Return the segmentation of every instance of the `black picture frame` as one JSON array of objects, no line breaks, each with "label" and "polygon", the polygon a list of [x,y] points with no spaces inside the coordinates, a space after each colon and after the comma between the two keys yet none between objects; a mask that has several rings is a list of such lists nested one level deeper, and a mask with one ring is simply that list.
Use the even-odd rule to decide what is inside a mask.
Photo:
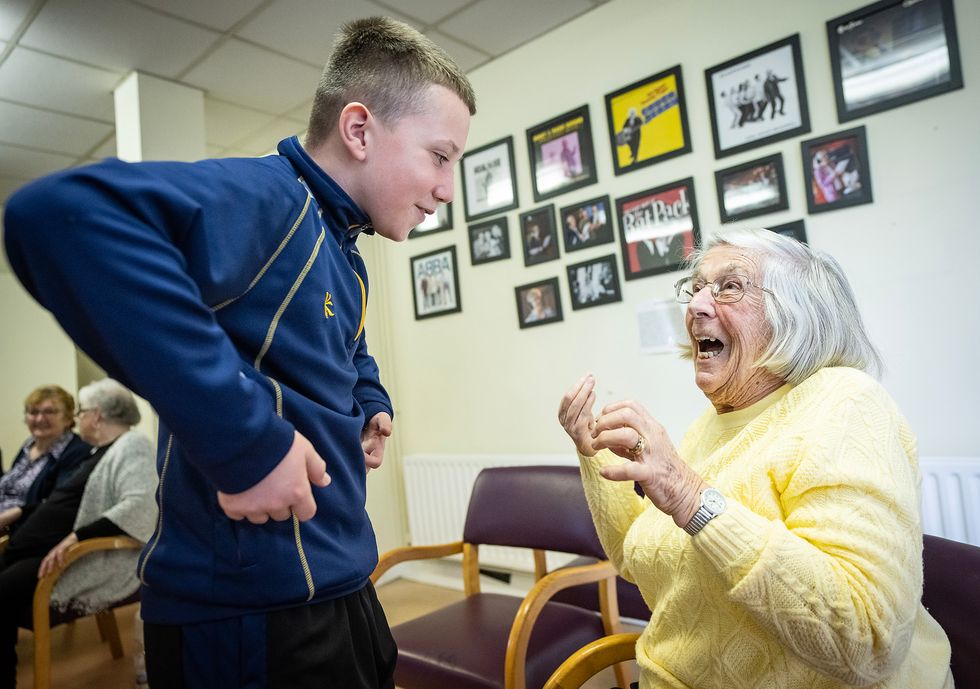
[{"label": "black picture frame", "polygon": [[715,158],[720,158],[811,132],[799,34],[795,34],[705,70]]},{"label": "black picture frame", "polygon": [[553,205],[548,205],[519,214],[519,223],[525,267],[558,259],[560,254],[558,236]]},{"label": "black picture frame", "polygon": [[614,172],[617,176],[673,158],[692,151],[681,65],[676,66],[632,83],[605,95],[606,115]]},{"label": "black picture frame", "polygon": [[717,171],[715,171],[715,179],[721,223],[728,223],[787,209],[789,205],[786,184],[785,172],[781,152]]},{"label": "black picture frame", "polygon": [[455,313],[461,311],[461,302],[459,288],[459,274],[455,245],[445,247],[409,258],[413,287],[413,296],[415,319],[418,320]]},{"label": "black picture frame", "polygon": [[834,133],[801,142],[801,154],[806,190],[808,213],[813,214],[873,202],[870,167],[865,126],[855,128]]},{"label": "black picture frame", "polygon": [[620,241],[625,280],[632,280],[678,270],[700,243],[700,231],[693,177],[683,179],[616,199],[617,217],[620,230]]},{"label": "black picture frame", "polygon": [[912,3],[905,0],[882,0],[831,20],[826,24],[837,108],[838,121],[842,123],[962,88],[963,82],[953,0],[922,0]]},{"label": "black picture frame", "polygon": [[509,224],[506,215],[469,225],[467,229],[470,250],[471,264],[475,266],[511,258],[511,252],[509,234]]},{"label": "black picture frame", "polygon": [[608,194],[595,198],[562,207],[559,212],[558,222],[561,226],[564,245],[566,253],[614,242],[611,202]]},{"label": "black picture frame", "polygon": [[584,105],[527,129],[526,134],[534,200],[540,202],[597,182],[597,177],[589,109],[588,105]]},{"label": "black picture frame", "polygon": [[571,304],[574,311],[622,301],[622,295],[615,253],[566,266]]},{"label": "black picture frame", "polygon": [[803,219],[793,221],[773,226],[769,226],[766,228],[775,233],[784,235],[794,239],[804,244],[808,244],[805,228],[805,223]]},{"label": "black picture frame", "polygon": [[558,277],[553,277],[548,279],[522,285],[515,287],[515,295],[519,328],[524,329],[562,321],[563,316]]},{"label": "black picture frame", "polygon": [[495,215],[517,208],[519,204],[515,170],[513,136],[508,136],[467,152],[461,160],[460,168],[461,172],[464,202],[464,215],[467,222]]},{"label": "black picture frame", "polygon": [[453,229],[452,201],[448,204],[439,204],[436,209],[436,212],[429,216],[421,223],[411,230],[408,236],[409,240]]}]

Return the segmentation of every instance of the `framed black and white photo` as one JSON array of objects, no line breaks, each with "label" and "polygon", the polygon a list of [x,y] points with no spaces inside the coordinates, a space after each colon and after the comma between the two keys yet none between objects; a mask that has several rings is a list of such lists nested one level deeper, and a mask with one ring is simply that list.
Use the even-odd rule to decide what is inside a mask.
[{"label": "framed black and white photo", "polygon": [[471,260],[473,266],[510,258],[511,254],[507,216],[501,217],[469,225],[468,232]]},{"label": "framed black and white photo", "polygon": [[811,214],[873,202],[865,127],[856,128],[801,142],[804,178],[806,182],[808,210]]},{"label": "framed black and white photo", "polygon": [[770,231],[787,236],[805,244],[807,243],[804,220],[800,219],[792,222],[767,227]]},{"label": "framed black and white photo", "polygon": [[416,320],[462,311],[459,292],[458,270],[455,245],[409,258],[413,282],[413,295]]},{"label": "framed black and white photo", "polygon": [[620,284],[615,255],[611,254],[606,256],[567,266],[567,273],[572,306],[573,310],[577,310],[622,301]]},{"label": "framed black and white photo", "polygon": [[839,122],[844,122],[962,88],[963,84],[953,0],[882,0],[826,22]]},{"label": "framed black and white photo", "polygon": [[687,112],[681,69],[679,65],[623,87],[605,96],[607,121],[615,175],[619,175],[690,152],[692,148],[688,127]]},{"label": "framed black and white photo", "polygon": [[715,155],[719,158],[810,132],[810,127],[799,33],[705,70]]},{"label": "framed black and white photo", "polygon": [[553,260],[559,258],[559,251],[553,204],[520,214],[520,228],[525,266],[533,265]]},{"label": "framed black and white photo", "polygon": [[597,176],[593,148],[589,109],[586,104],[578,108],[530,128],[526,132],[532,179],[534,200],[538,202],[597,182]]},{"label": "framed black and white photo", "polygon": [[439,204],[436,209],[436,212],[426,217],[424,221],[415,227],[410,233],[408,238],[411,239],[452,229],[453,228],[452,203],[447,204]]},{"label": "framed black and white photo", "polygon": [[571,252],[614,241],[612,225],[610,198],[606,195],[561,208],[559,212],[558,221],[562,228],[565,251]]},{"label": "framed black and white photo", "polygon": [[721,170],[715,172],[715,176],[721,222],[726,223],[753,217],[788,208],[788,200],[783,162],[781,152],[766,157]]},{"label": "framed black and white photo", "polygon": [[693,178],[688,178],[624,197],[616,200],[625,279],[630,280],[674,271],[679,269],[700,243],[699,223],[693,182]]},{"label": "framed black and white photo", "polygon": [[518,200],[514,162],[513,137],[509,136],[466,153],[461,160],[461,170],[464,201],[465,220],[470,221],[498,214],[518,207]]},{"label": "framed black and white photo", "polygon": [[563,317],[557,276],[549,279],[516,287],[515,292],[519,327],[522,329],[562,321]]}]

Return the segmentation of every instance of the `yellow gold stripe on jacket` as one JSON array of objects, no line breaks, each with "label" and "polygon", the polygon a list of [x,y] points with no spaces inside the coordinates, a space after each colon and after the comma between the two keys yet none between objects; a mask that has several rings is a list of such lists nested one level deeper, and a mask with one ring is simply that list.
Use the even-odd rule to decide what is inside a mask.
[{"label": "yellow gold stripe on jacket", "polygon": [[309,258],[284,299],[277,310],[270,324],[262,347],[256,357],[253,365],[256,370],[260,370],[262,360],[270,348],[280,319],[314,263],[325,237],[325,231],[321,229],[321,233]]},{"label": "yellow gold stripe on jacket", "polygon": [[364,282],[355,269],[354,272],[357,278],[359,283],[361,295],[361,315],[359,325],[354,339],[355,343],[363,331],[366,312],[366,291]]},{"label": "yellow gold stripe on jacket", "polygon": [[239,299],[250,291],[264,275],[284,249],[304,219],[308,211],[313,198],[309,191],[303,208],[300,214],[276,250],[256,275],[242,294],[227,300],[213,307],[211,311],[217,311],[229,305]]},{"label": "yellow gold stripe on jacket", "polygon": [[170,432],[168,439],[158,487],[158,502],[159,506],[158,513],[158,519],[155,537],[144,558],[138,574],[140,580],[143,585],[147,585],[144,576],[146,567],[154,550],[158,543],[162,534],[163,514],[163,489],[172,449],[173,439],[174,435]]}]

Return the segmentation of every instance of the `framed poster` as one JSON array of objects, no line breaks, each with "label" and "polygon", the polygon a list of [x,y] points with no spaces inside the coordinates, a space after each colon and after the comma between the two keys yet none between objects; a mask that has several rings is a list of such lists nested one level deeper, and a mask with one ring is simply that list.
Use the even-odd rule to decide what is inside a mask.
[{"label": "framed poster", "polygon": [[494,215],[518,207],[518,201],[514,162],[513,138],[509,136],[466,153],[461,160],[461,170],[463,187],[465,219],[469,221]]},{"label": "framed poster", "polygon": [[787,236],[805,244],[807,243],[804,220],[800,219],[795,221],[774,226],[770,226],[766,228],[773,232]]},{"label": "framed poster", "polygon": [[810,126],[801,55],[799,33],[705,70],[715,154],[719,158],[809,132]]},{"label": "framed poster", "polygon": [[519,214],[522,243],[525,266],[533,265],[557,259],[559,255],[558,241],[555,223],[554,206],[550,205]]},{"label": "framed poster", "polygon": [[461,311],[457,263],[455,246],[450,246],[410,258],[413,281],[413,295],[416,320],[453,313]]},{"label": "framed poster", "polygon": [[963,83],[953,5],[953,0],[882,0],[827,22],[827,30],[839,122],[844,122],[961,88]]},{"label": "framed poster", "polygon": [[721,220],[722,223],[732,222],[789,208],[785,177],[781,152],[773,155],[714,172]]},{"label": "framed poster", "polygon": [[414,228],[410,233],[408,237],[410,239],[452,229],[453,228],[452,203],[447,204],[439,204],[436,209],[436,212],[431,215],[427,216],[425,220]]},{"label": "framed poster", "polygon": [[692,150],[689,132],[681,69],[679,65],[623,87],[605,96],[607,121],[615,175],[619,175],[687,153]]},{"label": "framed poster", "polygon": [[701,242],[693,182],[693,178],[687,178],[616,200],[625,279],[630,280],[677,270]]},{"label": "framed poster", "polygon": [[610,255],[567,266],[567,273],[573,311],[610,303],[622,301],[621,291],[615,254]]},{"label": "framed poster", "polygon": [[508,220],[506,216],[468,225],[468,232],[471,261],[473,266],[510,258],[511,254],[509,239]]},{"label": "framed poster", "polygon": [[516,287],[515,292],[517,307],[518,322],[521,329],[562,321],[563,317],[558,285],[558,278],[554,277],[549,279]]},{"label": "framed poster", "polygon": [[811,214],[873,202],[865,127],[856,128],[801,142],[804,178],[806,182],[807,209]]},{"label": "framed poster", "polygon": [[530,128],[526,132],[532,179],[534,200],[538,202],[595,183],[597,179],[588,105],[584,105],[579,108]]},{"label": "framed poster", "polygon": [[612,224],[610,218],[610,198],[606,195],[561,208],[559,212],[559,222],[561,223],[565,249],[566,253],[613,242]]}]

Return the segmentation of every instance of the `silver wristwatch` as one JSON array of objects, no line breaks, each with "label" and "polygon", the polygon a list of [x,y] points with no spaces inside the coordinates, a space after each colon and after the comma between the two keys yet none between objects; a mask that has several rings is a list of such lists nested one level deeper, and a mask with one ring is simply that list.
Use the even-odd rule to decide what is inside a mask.
[{"label": "silver wristwatch", "polygon": [[727,505],[725,498],[720,492],[713,488],[707,488],[700,494],[700,506],[687,525],[683,527],[686,532],[692,536],[696,535],[710,520],[725,512]]}]

